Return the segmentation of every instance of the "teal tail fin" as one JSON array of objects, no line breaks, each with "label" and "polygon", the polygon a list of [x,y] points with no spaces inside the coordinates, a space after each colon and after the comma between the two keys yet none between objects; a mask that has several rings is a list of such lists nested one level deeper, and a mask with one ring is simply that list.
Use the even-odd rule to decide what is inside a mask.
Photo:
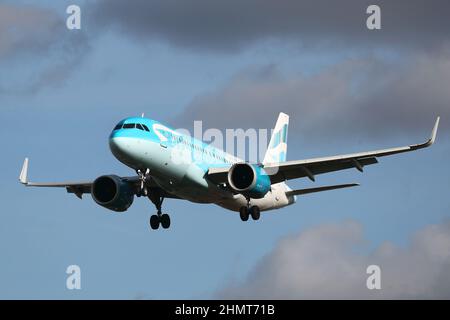
[{"label": "teal tail fin", "polygon": [[271,137],[266,153],[264,157],[263,164],[272,163],[277,163],[286,161],[287,149],[287,137],[289,120],[289,116],[284,113],[280,113]]}]

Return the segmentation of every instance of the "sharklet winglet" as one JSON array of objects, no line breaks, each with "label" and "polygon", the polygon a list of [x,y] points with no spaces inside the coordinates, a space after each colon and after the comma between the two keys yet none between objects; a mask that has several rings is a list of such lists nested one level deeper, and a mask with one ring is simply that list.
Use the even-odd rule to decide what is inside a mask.
[{"label": "sharklet winglet", "polygon": [[28,167],[29,159],[27,158],[25,158],[22,168],[19,178],[19,181],[23,184],[28,184],[27,176],[28,172]]}]

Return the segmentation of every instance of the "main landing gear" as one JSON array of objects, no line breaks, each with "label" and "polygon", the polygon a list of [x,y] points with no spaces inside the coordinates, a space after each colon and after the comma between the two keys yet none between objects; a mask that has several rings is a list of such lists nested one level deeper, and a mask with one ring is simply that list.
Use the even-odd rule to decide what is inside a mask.
[{"label": "main landing gear", "polygon": [[250,215],[252,218],[252,219],[256,221],[259,220],[260,216],[260,209],[258,206],[254,205],[255,206],[250,206],[250,201],[251,200],[247,199],[247,206],[242,206],[239,211],[240,213],[240,217],[242,221],[248,221]]},{"label": "main landing gear", "polygon": [[158,214],[150,216],[150,227],[154,230],[158,229],[160,224],[164,229],[168,229],[170,226],[170,216],[167,214],[161,214],[159,211]]},{"label": "main landing gear", "polygon": [[167,229],[170,227],[170,216],[167,214],[162,214],[161,207],[164,199],[165,198],[160,196],[158,192],[150,192],[148,196],[148,197],[156,207],[157,211],[157,214],[151,216],[150,219],[150,225],[151,229],[155,230],[159,228],[161,224],[162,228]]}]

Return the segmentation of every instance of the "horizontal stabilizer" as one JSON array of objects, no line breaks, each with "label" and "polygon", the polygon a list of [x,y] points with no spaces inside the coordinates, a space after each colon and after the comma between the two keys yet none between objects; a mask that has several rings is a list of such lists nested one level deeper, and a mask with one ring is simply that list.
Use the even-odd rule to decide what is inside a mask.
[{"label": "horizontal stabilizer", "polygon": [[335,185],[319,187],[296,190],[288,191],[286,193],[287,196],[296,195],[300,195],[312,193],[325,191],[337,189],[359,186],[359,184],[355,183],[350,183],[352,184],[347,184]]}]

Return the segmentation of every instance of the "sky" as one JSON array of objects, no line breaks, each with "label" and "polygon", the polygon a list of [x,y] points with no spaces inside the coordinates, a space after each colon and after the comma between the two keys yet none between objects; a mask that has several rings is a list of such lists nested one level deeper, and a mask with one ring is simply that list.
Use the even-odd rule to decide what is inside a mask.
[{"label": "sky", "polygon": [[[450,67],[449,1],[380,1],[382,30],[366,29],[366,9],[373,1],[235,0],[215,2],[205,0],[171,1],[50,1],[2,0],[0,4],[0,108],[2,157],[0,247],[0,299],[120,299],[303,298],[401,298],[450,298],[450,176],[449,163]],[[436,142],[430,149],[379,159],[379,164],[365,168],[364,173],[350,170],[319,176],[314,184],[307,180],[289,181],[291,188],[358,182],[360,187],[301,196],[293,206],[262,214],[260,221],[243,223],[237,214],[211,204],[205,205],[166,199],[163,210],[171,215],[171,229],[151,231],[148,222],[155,209],[148,199],[138,198],[126,213],[116,213],[96,205],[88,194],[81,200],[61,189],[35,189],[22,187],[17,180],[25,156],[30,158],[29,179],[37,181],[93,180],[102,174],[132,175],[133,171],[118,162],[108,150],[108,135],[116,123],[124,117],[145,115],[173,127],[192,129],[194,120],[203,120],[203,128],[273,128],[279,111],[290,114],[288,161],[418,143],[427,140],[437,115],[442,117]],[[72,4],[81,6],[81,30],[66,29],[66,7]],[[366,289],[366,267],[373,264],[381,267],[381,290]],[[66,289],[67,266],[78,265],[81,270],[81,290]]]}]

